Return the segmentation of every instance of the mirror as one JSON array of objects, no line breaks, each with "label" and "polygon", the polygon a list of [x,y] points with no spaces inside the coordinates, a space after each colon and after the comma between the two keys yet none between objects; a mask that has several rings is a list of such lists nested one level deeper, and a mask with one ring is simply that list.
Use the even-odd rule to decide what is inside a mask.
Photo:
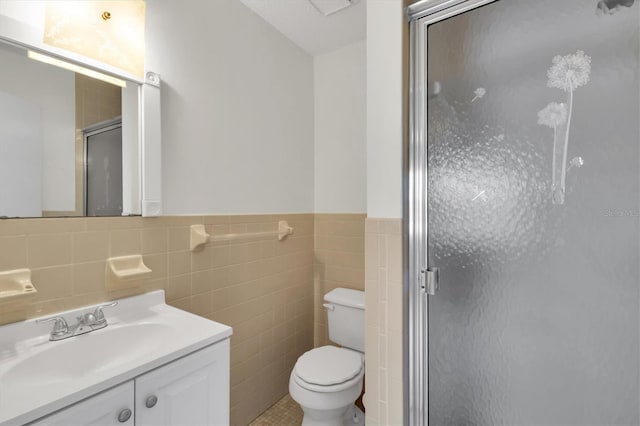
[{"label": "mirror", "polygon": [[28,49],[0,42],[0,180],[5,183],[0,188],[0,217],[116,216],[140,214],[141,187],[140,180],[140,84],[122,80],[123,87],[33,59]]},{"label": "mirror", "polygon": [[[0,0],[0,43],[7,42],[5,49],[24,62],[26,56],[69,67],[74,71],[66,76],[72,79],[73,93],[54,102],[58,109],[71,108],[75,117],[75,98],[83,90],[81,81],[76,87],[76,73],[102,78],[127,87],[120,90],[122,143],[121,160],[100,158],[91,155],[95,134],[87,134],[98,129],[93,125],[77,126],[75,120],[71,126],[54,121],[51,128],[43,130],[44,126],[17,126],[18,121],[11,121],[11,128],[17,136],[39,141],[41,149],[31,145],[30,151],[20,144],[20,155],[9,156],[9,145],[3,145],[0,136],[0,155],[10,166],[3,177],[13,185],[5,185],[0,192],[0,217],[30,217],[40,212],[39,216],[57,216],[80,215],[92,211],[86,195],[87,190],[91,191],[91,182],[102,185],[109,194],[121,185],[115,182],[111,166],[122,162],[122,215],[160,216],[162,211],[161,75],[147,69],[135,74],[119,67],[119,62],[101,54],[103,47],[92,44],[95,55],[87,57],[70,48],[45,43],[45,19],[48,2],[13,0]],[[145,43],[139,35],[144,34],[144,11],[140,16],[140,2],[113,2],[109,5],[118,8],[133,5],[134,10],[123,13],[118,26],[135,14],[134,23],[125,25],[136,29],[135,34],[126,31],[126,41]],[[48,81],[38,70],[29,70],[22,76],[29,79],[20,83],[27,87],[40,87],[42,92],[50,94],[59,88],[57,81]],[[8,103],[9,97],[15,101],[20,97],[0,88],[6,98],[5,109],[16,115],[20,111],[32,121],[37,107],[27,102]],[[94,214],[112,215],[119,210],[118,195],[103,195],[95,203]],[[31,206],[29,211],[13,211],[14,202],[4,201],[8,195],[41,202],[39,206]],[[71,143],[67,142],[59,149],[48,138],[70,130],[74,130]],[[101,165],[104,176],[85,174],[85,163]],[[91,108],[101,108],[92,89],[82,102],[92,104]],[[86,22],[72,14],[70,31],[83,27]],[[87,2],[58,2],[66,6],[83,9]],[[107,126],[117,126],[117,120],[97,123]],[[3,59],[0,75],[2,81],[6,61]],[[121,39],[117,37],[108,43],[122,43]],[[53,185],[62,180],[66,186]]]}]

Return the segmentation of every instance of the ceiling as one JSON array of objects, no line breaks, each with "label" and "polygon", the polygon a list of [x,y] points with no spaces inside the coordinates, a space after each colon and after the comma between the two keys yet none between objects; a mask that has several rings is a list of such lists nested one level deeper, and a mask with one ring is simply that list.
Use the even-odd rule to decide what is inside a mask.
[{"label": "ceiling", "polygon": [[[366,0],[355,0],[353,5],[328,16],[324,16],[307,0],[239,0],[269,23],[293,42],[312,55],[322,54],[365,39],[366,35]],[[335,3],[335,0],[313,0],[317,3]]]}]

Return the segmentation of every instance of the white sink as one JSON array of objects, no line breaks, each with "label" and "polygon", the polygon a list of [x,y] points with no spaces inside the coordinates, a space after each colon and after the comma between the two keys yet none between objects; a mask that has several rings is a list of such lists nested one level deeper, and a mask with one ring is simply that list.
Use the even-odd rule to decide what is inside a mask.
[{"label": "white sink", "polygon": [[86,375],[108,370],[126,363],[133,357],[142,357],[159,349],[163,344],[162,337],[173,331],[171,327],[165,324],[148,323],[109,328],[109,327],[46,345],[43,350],[20,360],[2,376],[2,385],[24,387],[60,385],[67,381],[76,380]]},{"label": "white sink", "polygon": [[[49,333],[52,327],[51,323],[38,324],[31,320],[0,327],[0,424],[23,424],[78,401],[194,351],[229,337],[232,332],[230,327],[199,317],[166,305],[163,290],[121,300],[118,305],[104,312],[109,324],[106,328],[55,342],[49,341]],[[61,313],[71,325],[79,314],[93,311],[93,306]]]}]

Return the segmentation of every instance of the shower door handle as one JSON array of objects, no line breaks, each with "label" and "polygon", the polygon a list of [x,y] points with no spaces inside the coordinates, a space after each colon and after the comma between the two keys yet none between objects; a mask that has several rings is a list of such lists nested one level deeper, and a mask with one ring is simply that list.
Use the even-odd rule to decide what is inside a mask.
[{"label": "shower door handle", "polygon": [[421,272],[424,277],[422,288],[426,294],[431,296],[435,295],[439,287],[439,269],[436,267],[432,267],[421,270]]}]

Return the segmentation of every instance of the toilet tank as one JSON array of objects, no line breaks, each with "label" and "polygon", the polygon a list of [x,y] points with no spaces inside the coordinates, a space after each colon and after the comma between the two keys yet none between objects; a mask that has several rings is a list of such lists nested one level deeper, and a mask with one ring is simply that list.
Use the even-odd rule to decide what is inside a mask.
[{"label": "toilet tank", "polygon": [[365,317],[364,313],[365,305],[365,299],[363,291],[341,288],[337,288],[324,295],[325,305],[328,315],[328,323],[329,339],[333,342],[347,348],[355,350],[364,353]]}]

